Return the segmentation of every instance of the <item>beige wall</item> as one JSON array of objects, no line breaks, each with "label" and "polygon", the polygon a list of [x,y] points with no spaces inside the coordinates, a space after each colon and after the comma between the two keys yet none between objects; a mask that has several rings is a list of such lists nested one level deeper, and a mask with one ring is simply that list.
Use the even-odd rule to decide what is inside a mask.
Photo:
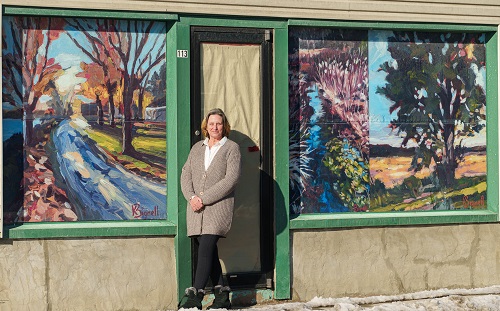
[{"label": "beige wall", "polygon": [[[403,293],[436,288],[480,287],[500,284],[500,224],[427,226],[304,231],[293,231],[292,274],[293,298],[306,301],[318,295],[326,297],[357,296]],[[151,310],[174,309],[176,305],[175,255],[173,238],[114,238],[104,239],[0,240],[0,310]],[[500,24],[500,2],[496,0],[429,0],[425,1],[405,0],[334,0],[280,0],[276,1],[260,0],[189,0],[185,1],[149,0],[136,1],[128,0],[45,0],[42,7],[147,11],[174,13],[198,13],[272,17],[377,21],[438,22],[482,24]],[[2,0],[2,5],[42,6],[40,0]]]},{"label": "beige wall", "polygon": [[[186,0],[182,1],[160,0],[112,0],[108,1],[96,0],[45,0],[42,5],[46,7],[55,7],[144,11],[151,11],[173,13],[196,13],[254,16],[325,19],[387,21],[404,21],[468,23],[481,24],[500,24],[500,2],[496,0],[402,0],[398,1],[390,0],[311,0],[307,1],[297,0],[230,0]],[[2,0],[4,5],[15,5],[40,6],[41,2],[37,0]]]},{"label": "beige wall", "polygon": [[294,300],[308,301],[316,296],[331,297],[384,295],[389,295],[442,288],[470,288],[500,285],[500,224],[462,225],[405,227],[374,228],[334,230],[300,231],[293,232],[292,283]]},{"label": "beige wall", "polygon": [[149,238],[109,238],[87,239],[15,240],[0,240],[0,311],[18,310],[73,310],[171,310],[177,307],[177,288],[175,262],[174,239],[165,237],[151,237]]}]

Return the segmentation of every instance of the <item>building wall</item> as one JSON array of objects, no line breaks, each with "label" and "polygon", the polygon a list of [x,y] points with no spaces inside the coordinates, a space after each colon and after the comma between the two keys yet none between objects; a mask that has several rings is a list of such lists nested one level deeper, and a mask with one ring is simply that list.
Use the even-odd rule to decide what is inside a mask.
[{"label": "building wall", "polygon": [[500,284],[500,224],[472,224],[466,225],[372,228],[305,231],[293,231],[292,284],[292,299],[307,301],[317,296],[332,297],[380,295],[389,295],[442,288],[468,288],[492,286]]},{"label": "building wall", "polygon": [[[69,8],[154,11],[159,12],[213,14],[276,17],[326,19],[355,20],[421,22],[473,23],[488,24],[500,24],[500,3],[495,0],[480,0],[476,1],[466,0],[404,0],[400,1],[386,0],[338,0],[334,1],[318,0],[305,1],[295,0],[276,0],[272,1],[260,0],[234,0],[230,1],[218,0],[201,1],[197,0],[174,1],[168,0],[149,0],[145,1],[129,0],[113,0],[109,1],[91,0],[68,0],[63,2],[56,0],[43,1],[43,7],[62,7]],[[40,6],[40,0],[23,0],[21,5],[32,6]],[[20,5],[19,1],[13,0],[4,0],[3,5]]]},{"label": "building wall", "polygon": [[0,240],[0,311],[14,310],[171,310],[177,307],[177,290],[174,239],[170,237],[150,237],[144,238],[53,239],[47,240]]},{"label": "building wall", "polygon": [[[446,287],[450,288],[498,285],[500,281],[500,224],[465,225],[307,230],[292,231],[292,299],[306,301],[316,296],[332,297],[393,294]],[[24,240],[0,240],[0,310],[119,310],[124,309],[147,310],[174,309],[177,302],[177,286],[175,262],[174,239],[170,237],[154,238],[119,238]],[[360,1],[280,0],[271,2],[262,0],[237,0],[230,3],[220,0],[198,1],[149,1],[47,0],[42,5],[49,8],[99,9],[230,15],[314,19],[384,21],[465,23],[476,24],[500,24],[500,4],[495,0],[468,0],[390,1],[372,0]],[[22,5],[40,7],[40,0],[23,0]],[[3,0],[1,5],[20,5],[18,0]]]}]

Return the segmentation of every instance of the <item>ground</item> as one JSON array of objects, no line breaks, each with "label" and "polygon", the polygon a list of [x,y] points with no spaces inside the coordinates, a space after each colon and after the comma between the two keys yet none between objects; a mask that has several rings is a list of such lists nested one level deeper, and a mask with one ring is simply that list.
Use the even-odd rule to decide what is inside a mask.
[{"label": "ground", "polygon": [[242,311],[248,310],[293,311],[321,310],[326,311],[408,311],[412,310],[425,311],[496,311],[500,310],[500,285],[491,287],[472,289],[444,289],[389,296],[377,296],[357,298],[327,298],[317,297],[308,302],[293,302],[254,306],[250,308],[240,309]]}]

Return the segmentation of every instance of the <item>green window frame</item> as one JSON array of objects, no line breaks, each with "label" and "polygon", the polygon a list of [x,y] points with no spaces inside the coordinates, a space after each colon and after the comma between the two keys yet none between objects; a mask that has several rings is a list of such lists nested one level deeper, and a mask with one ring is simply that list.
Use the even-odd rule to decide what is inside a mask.
[{"label": "green window frame", "polygon": [[[143,236],[156,236],[173,235],[177,234],[178,213],[177,208],[179,200],[176,177],[167,179],[167,211],[168,219],[164,220],[114,221],[81,221],[72,223],[64,222],[25,223],[3,226],[3,238],[12,239],[96,237]],[[52,9],[37,7],[2,6],[2,16],[33,16],[58,17],[105,18],[151,20],[155,20],[167,22],[167,55],[175,55],[176,51],[175,31],[172,31],[174,23],[178,20],[177,14],[93,10],[65,9]],[[177,123],[181,124],[177,118],[177,92],[172,92],[167,95],[168,106],[172,111],[167,116],[167,141],[176,142]],[[176,163],[178,149],[174,147],[177,143],[171,143],[166,145],[169,158],[167,162],[167,174],[171,176],[179,176]],[[177,58],[167,57],[167,88],[175,91],[175,79],[171,78],[177,75]]]},{"label": "green window frame", "polygon": [[[291,283],[290,259],[291,253],[291,239],[290,232],[294,230],[309,230],[382,226],[424,225],[437,224],[483,223],[499,221],[498,170],[498,129],[494,125],[498,123],[498,26],[481,25],[375,22],[357,22],[341,21],[289,19],[287,33],[276,32],[276,48],[275,53],[279,54],[275,63],[276,95],[275,121],[276,127],[276,182],[282,192],[277,191],[276,200],[276,286],[275,299],[287,299],[291,297],[290,287]],[[290,27],[303,27],[357,29],[364,30],[381,30],[444,31],[483,32],[487,34],[486,51],[487,75],[486,79],[487,91],[487,102],[491,103],[487,108],[487,124],[490,124],[487,133],[487,172],[491,172],[487,177],[487,209],[472,211],[468,210],[419,212],[334,213],[328,214],[322,213],[293,215],[290,208],[289,187],[289,148],[288,144],[289,136],[288,87],[288,33]],[[286,105],[282,99],[286,97]]]}]

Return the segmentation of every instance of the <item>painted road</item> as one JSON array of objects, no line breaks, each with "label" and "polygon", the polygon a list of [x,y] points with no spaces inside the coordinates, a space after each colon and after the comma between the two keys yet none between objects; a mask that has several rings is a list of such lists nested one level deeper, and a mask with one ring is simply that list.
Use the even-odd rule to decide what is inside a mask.
[{"label": "painted road", "polygon": [[123,167],[107,158],[103,150],[99,148],[95,142],[86,135],[84,128],[89,126],[84,119],[75,118],[62,121],[56,129],[52,137],[55,147],[58,166],[58,170],[66,186],[71,203],[75,209],[80,221],[85,220],[117,220],[140,219],[166,219],[166,186],[152,182],[134,174]]}]

